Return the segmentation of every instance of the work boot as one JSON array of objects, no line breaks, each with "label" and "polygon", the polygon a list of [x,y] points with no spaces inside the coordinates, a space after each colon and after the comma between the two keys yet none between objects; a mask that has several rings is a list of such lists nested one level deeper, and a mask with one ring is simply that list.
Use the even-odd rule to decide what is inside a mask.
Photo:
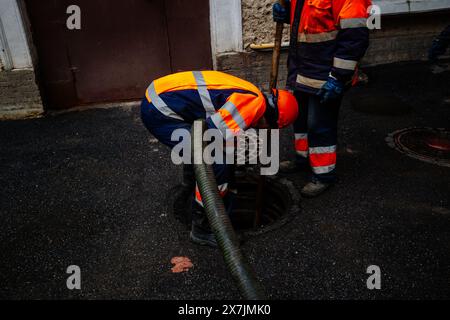
[{"label": "work boot", "polygon": [[214,248],[217,248],[218,246],[214,233],[211,231],[204,230],[204,229],[193,224],[192,229],[190,235],[190,240],[194,243],[198,245],[207,246]]},{"label": "work boot", "polygon": [[206,214],[203,209],[196,202],[193,206],[192,217],[192,227],[190,235],[190,238],[193,243],[200,245],[209,246],[215,248],[219,247],[216,241],[215,236],[209,224]]},{"label": "work boot", "polygon": [[322,182],[318,180],[313,180],[304,186],[300,192],[303,197],[308,198],[313,198],[318,196],[324,192],[333,185],[330,183]]},{"label": "work boot", "polygon": [[301,164],[296,161],[284,161],[280,163],[279,168],[279,173],[284,174],[292,174],[297,173],[303,171],[307,171],[307,165],[305,164]]}]

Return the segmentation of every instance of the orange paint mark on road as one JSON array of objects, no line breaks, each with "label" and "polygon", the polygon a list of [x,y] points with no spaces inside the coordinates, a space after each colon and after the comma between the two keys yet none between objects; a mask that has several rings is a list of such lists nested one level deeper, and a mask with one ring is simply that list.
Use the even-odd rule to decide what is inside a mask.
[{"label": "orange paint mark on road", "polygon": [[172,273],[177,273],[188,272],[192,267],[193,269],[193,265],[190,259],[186,257],[175,257],[171,259],[171,263],[175,266],[171,269]]}]

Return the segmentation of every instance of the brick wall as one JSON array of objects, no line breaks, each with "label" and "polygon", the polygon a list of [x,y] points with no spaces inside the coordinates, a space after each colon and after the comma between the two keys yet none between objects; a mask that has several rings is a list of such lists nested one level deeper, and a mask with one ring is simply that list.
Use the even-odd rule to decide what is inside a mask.
[{"label": "brick wall", "polygon": [[369,49],[363,61],[363,65],[374,65],[404,61],[425,60],[432,41],[446,26],[450,24],[450,11],[442,11],[438,12],[382,17],[382,30],[371,31],[371,40]]},{"label": "brick wall", "polygon": [[34,70],[28,70],[0,71],[0,120],[13,119],[36,116],[43,112],[43,108],[39,90],[36,84]]},{"label": "brick wall", "polygon": [[[14,119],[18,119],[37,116],[43,113],[43,104],[41,98],[40,91],[36,82],[35,72],[32,68],[24,69],[4,70],[4,65],[0,57],[0,120]],[[17,4],[21,13],[22,22],[25,30],[26,41],[30,44],[32,44],[30,27],[26,12],[26,9],[23,0],[19,0]],[[19,42],[24,41],[18,35],[20,33],[18,25],[11,25],[10,23],[4,31],[10,34],[11,40]],[[31,56],[34,61],[35,55],[34,46],[29,46]],[[23,69],[26,66],[18,66]],[[13,55],[14,51],[9,53]],[[11,3],[3,3],[7,5]]]},{"label": "brick wall", "polygon": [[[270,51],[261,52],[249,51],[251,52],[246,52],[226,54],[219,55],[217,61],[217,69],[234,75],[243,79],[245,79],[253,83],[264,90],[268,89],[269,83],[272,54]],[[284,51],[281,56],[278,84],[279,89],[285,86],[287,75],[287,52]]]}]

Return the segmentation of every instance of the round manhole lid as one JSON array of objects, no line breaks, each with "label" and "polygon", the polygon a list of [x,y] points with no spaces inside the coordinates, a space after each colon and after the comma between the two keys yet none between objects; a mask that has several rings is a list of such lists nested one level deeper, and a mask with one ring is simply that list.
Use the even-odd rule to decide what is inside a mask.
[{"label": "round manhole lid", "polygon": [[430,163],[436,164],[442,166],[450,167],[450,131],[442,128],[407,128],[405,129],[399,130],[389,135],[387,141],[390,146],[403,153],[411,157]]}]

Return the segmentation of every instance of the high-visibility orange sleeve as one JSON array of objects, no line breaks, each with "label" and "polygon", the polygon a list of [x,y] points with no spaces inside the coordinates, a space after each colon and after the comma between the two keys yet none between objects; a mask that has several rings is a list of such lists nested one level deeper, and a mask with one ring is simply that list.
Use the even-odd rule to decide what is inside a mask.
[{"label": "high-visibility orange sleeve", "polygon": [[215,126],[223,132],[223,133],[228,130],[237,135],[240,131],[244,131],[253,126],[255,126],[264,114],[266,106],[264,97],[260,94],[260,95],[237,93],[233,93],[227,100],[227,101],[217,113],[211,117],[211,120]]}]

